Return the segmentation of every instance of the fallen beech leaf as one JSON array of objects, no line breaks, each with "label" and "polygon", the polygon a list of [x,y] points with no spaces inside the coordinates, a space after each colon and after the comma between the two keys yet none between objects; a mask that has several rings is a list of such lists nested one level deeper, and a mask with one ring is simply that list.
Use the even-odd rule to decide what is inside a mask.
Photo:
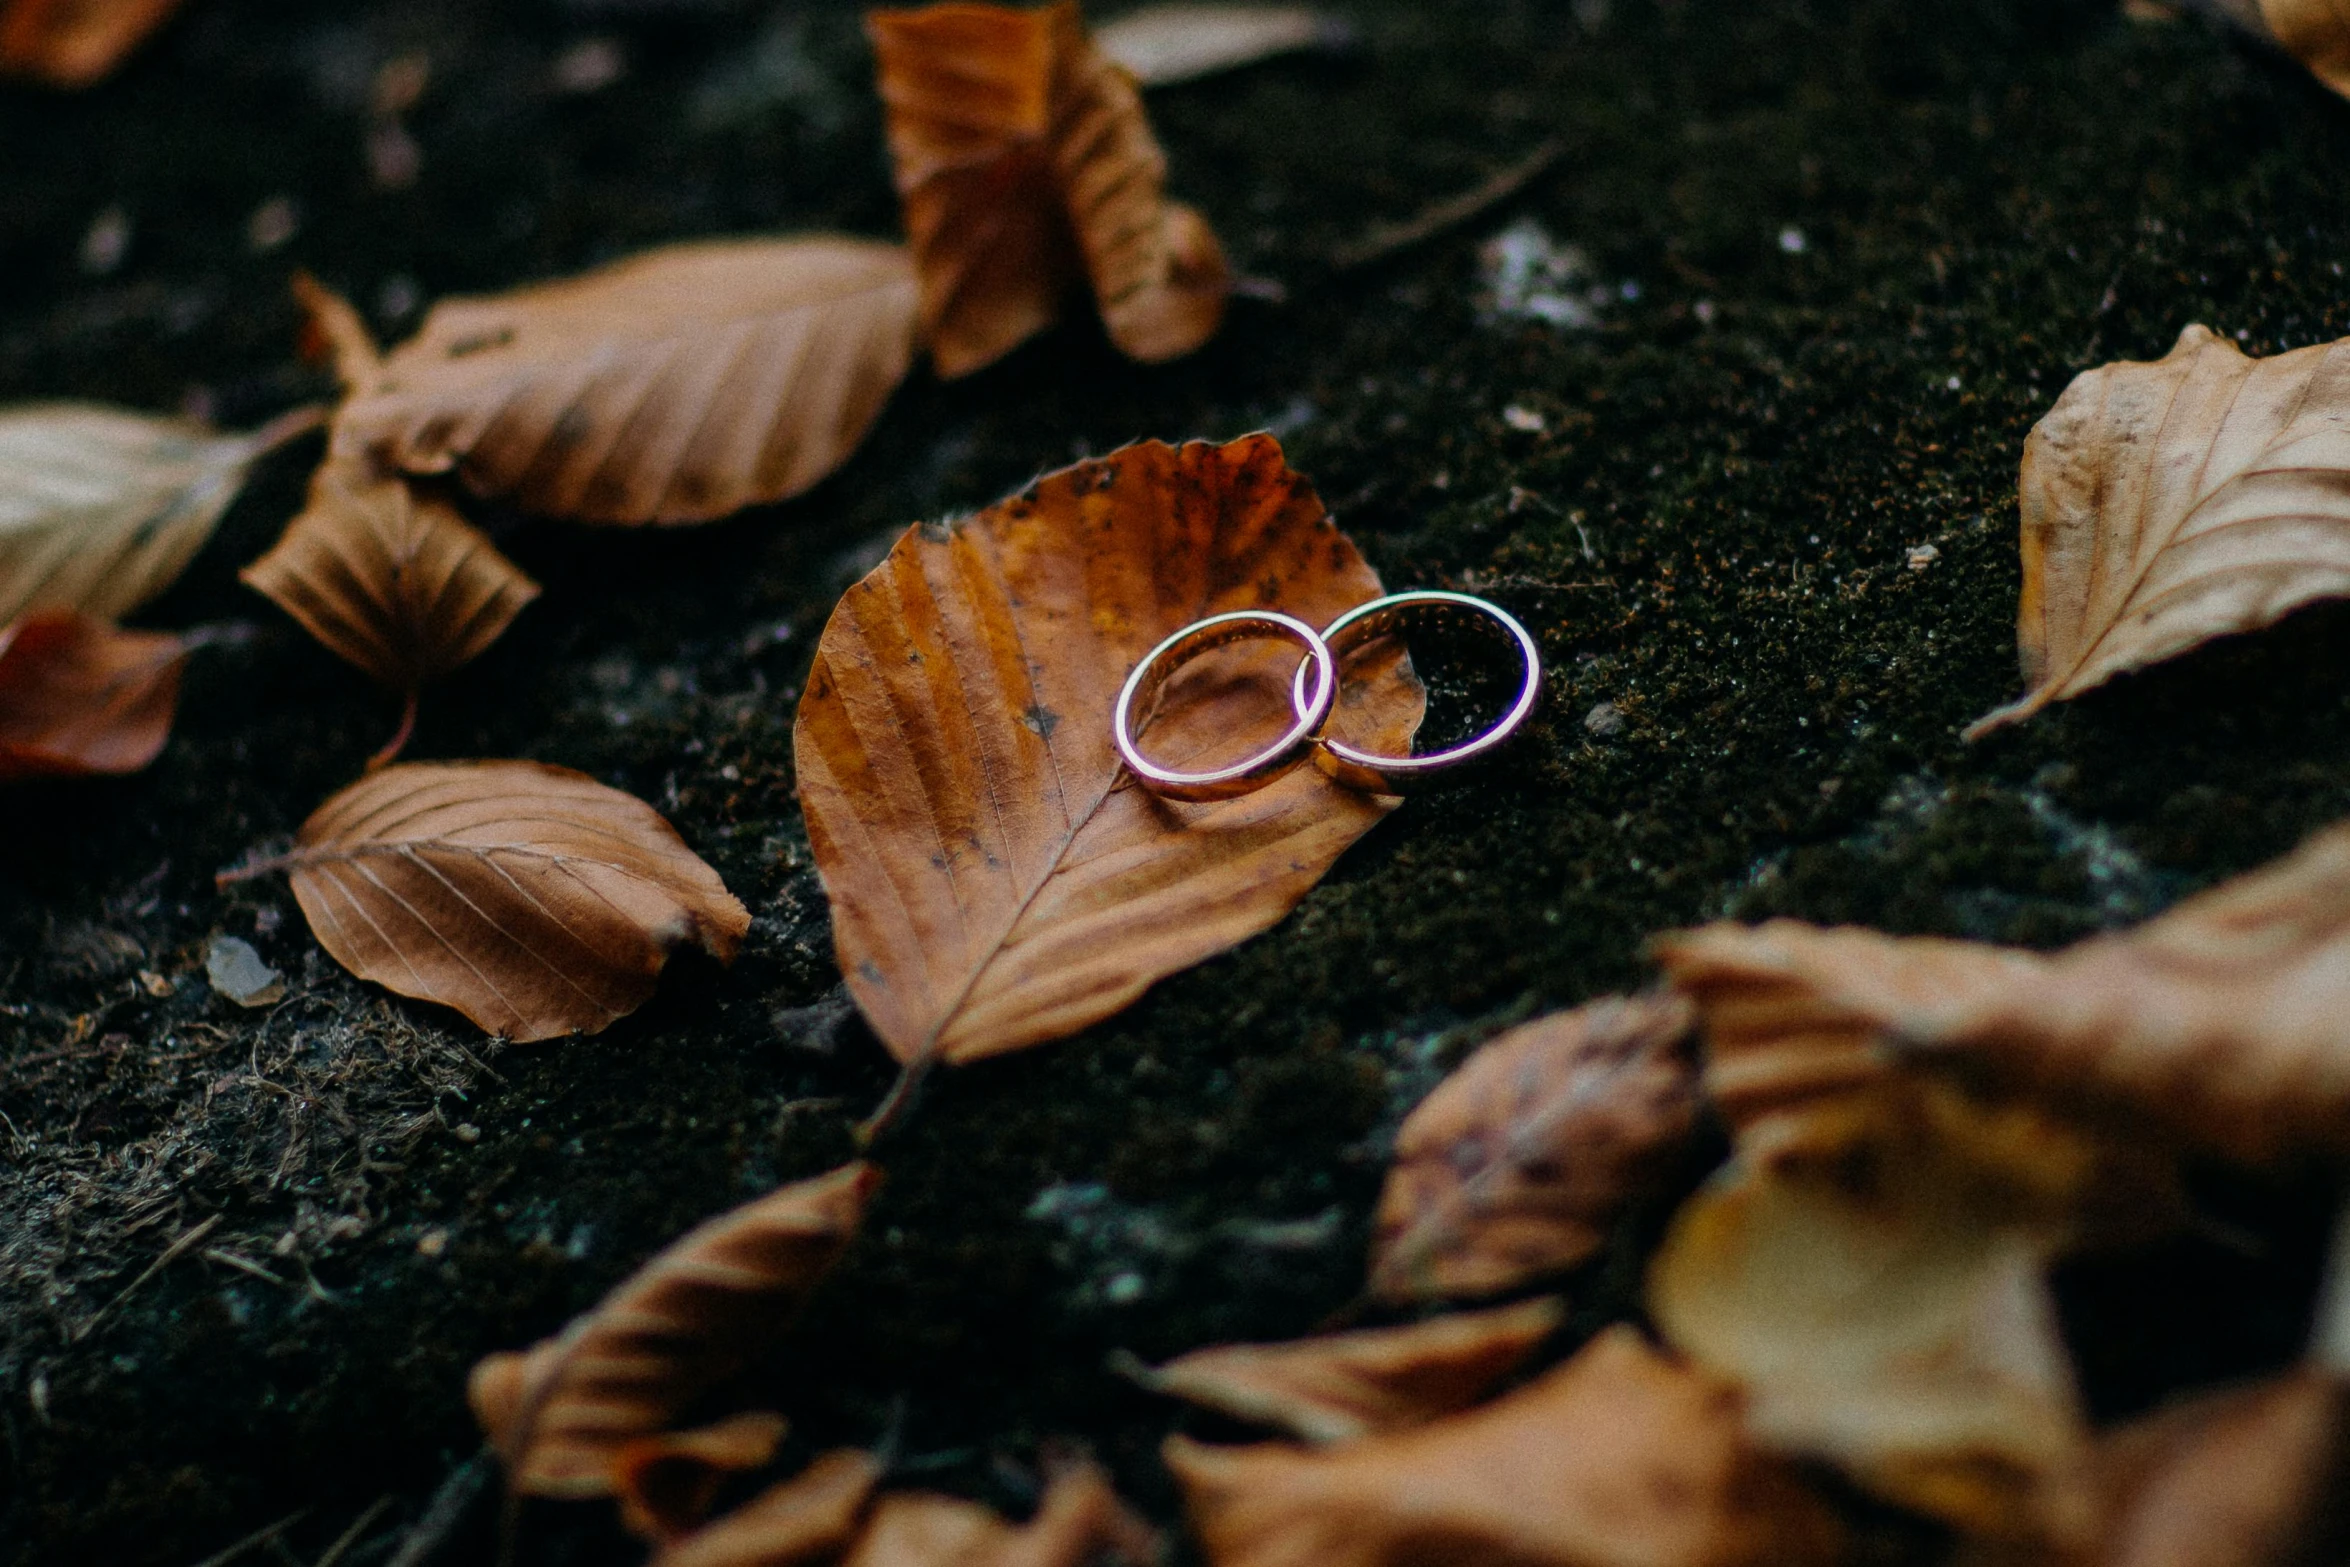
[{"label": "fallen beech leaf", "polygon": [[1302,50],[1340,48],[1353,41],[1352,29],[1340,20],[1307,7],[1251,4],[1169,3],[1144,6],[1097,28],[1094,38],[1105,56],[1146,87],[1179,83]]},{"label": "fallen beech leaf", "polygon": [[1014,1536],[1013,1527],[987,1507],[972,1501],[931,1493],[904,1492],[883,1496],[875,1505],[864,1533],[841,1567],[988,1567],[1006,1550]]},{"label": "fallen beech leaf", "polygon": [[1735,1121],[1802,1094],[1811,1080],[1861,1081],[1893,1059],[1959,1066],[2046,1096],[2065,1109],[2152,1127],[2179,1143],[2250,1161],[2350,1150],[2350,825],[2320,831],[2285,859],[2201,894],[2135,929],[2092,937],[2056,955],[1775,920],[1756,929],[1723,924],[1661,940],[1656,952],[1673,984],[1700,1001],[1713,1058],[1707,1084]]},{"label": "fallen beech leaf", "polygon": [[451,507],[358,459],[329,456],[313,477],[308,504],[272,549],[240,572],[240,579],[278,604],[324,645],[394,692],[408,694],[474,658],[497,638],[540,589]]},{"label": "fallen beech leaf", "polygon": [[703,1427],[637,1439],[622,1446],[611,1460],[611,1475],[624,1526],[640,1538],[656,1543],[679,1539],[702,1525],[727,1475],[760,1468],[771,1462],[789,1424],[773,1412],[744,1412]]},{"label": "fallen beech leaf", "polygon": [[746,910],[650,806],[571,770],[523,760],[399,765],[373,774],[329,799],[303,825],[292,853],[228,879],[286,868],[297,900],[324,948],[346,968],[395,992],[455,1008],[485,1029],[521,1043],[602,1029],[648,999],[671,950],[690,944],[730,963],[750,920]]},{"label": "fallen beech leaf", "polygon": [[1047,1454],[1048,1484],[1034,1516],[988,1560],[987,1567],[1154,1567],[1165,1557],[1164,1544],[1156,1531],[1125,1507],[1101,1467],[1091,1460],[1057,1461]]},{"label": "fallen beech leaf", "polygon": [[1649,1308],[1661,1332],[1696,1362],[1746,1390],[1748,1431],[1771,1450],[1831,1460],[1884,1497],[1987,1537],[2071,1543],[2083,1537],[2087,1436],[2042,1270],[2072,1236],[2072,1215],[2097,1166],[2089,1146],[2030,1110],[1986,1111],[1943,1085],[1897,1079],[1764,1121],[1742,1132],[1735,1158],[1682,1210],[1650,1267]]},{"label": "fallen beech leaf", "polygon": [[1695,1069],[1688,1046],[1695,1013],[1678,997],[1609,999],[1512,1029],[1484,1046],[1431,1093],[1403,1123],[1375,1222],[1371,1290],[1387,1301],[1500,1293],[1535,1278],[1576,1266],[1598,1253],[1617,1214],[1655,1185],[1685,1149],[1696,1115]]},{"label": "fallen beech leaf", "polygon": [[191,422],[89,404],[51,403],[0,409],[0,624],[39,609],[71,609],[103,619],[119,619],[170,587],[212,533],[257,457],[317,421],[309,410],[249,436],[219,436]]},{"label": "fallen beech leaf", "polygon": [[801,1564],[831,1563],[854,1542],[883,1469],[875,1455],[857,1450],[837,1450],[818,1457],[799,1476],[770,1488],[733,1512],[688,1535],[669,1541],[652,1557],[648,1567],[797,1567]]},{"label": "fallen beech leaf", "polygon": [[491,1354],[474,1367],[467,1395],[483,1431],[504,1460],[513,1491],[543,1496],[593,1496],[613,1491],[615,1461],[633,1441],[662,1431],[691,1401],[740,1367],[761,1340],[787,1323],[850,1244],[881,1173],[860,1161],[818,1178],[789,1185],[702,1224],[654,1257],[558,1335],[523,1351]]},{"label": "fallen beech leaf", "polygon": [[1130,357],[1152,362],[1179,357],[1206,342],[1220,324],[1230,282],[1220,248],[1200,214],[1164,199],[1165,164],[1132,79],[1088,37],[1072,0],[1030,11],[957,2],[869,13],[897,183],[922,284],[922,332],[940,376],[962,376],[991,362],[1055,319],[1068,286],[1083,271],[1113,342]]},{"label": "fallen beech leaf", "polygon": [[151,764],[168,739],[189,643],[173,635],[119,630],[91,617],[69,612],[45,612],[0,628],[0,781],[33,777],[131,773]]},{"label": "fallen beech leaf", "polygon": [[2350,12],[2337,0],[2197,0],[2203,9],[2215,12],[2289,53],[2331,90],[2350,97]]},{"label": "fallen beech leaf", "polygon": [[1467,1408],[1486,1396],[1556,1330],[1565,1315],[1559,1301],[1544,1299],[1492,1310],[1442,1316],[1421,1323],[1324,1335],[1286,1343],[1221,1346],[1190,1352],[1157,1369],[1142,1368],[1136,1378],[1153,1391],[1186,1400],[1247,1422],[1280,1429],[1311,1444],[1330,1444],[1417,1426]]},{"label": "fallen beech leaf", "polygon": [[911,355],[917,286],[904,248],[842,237],[681,244],[645,253],[573,279],[435,305],[418,334],[361,376],[335,420],[335,450],[418,474],[457,473],[471,489],[547,515],[619,524],[699,522],[801,493],[831,472],[855,449],[904,375]]},{"label": "fallen beech leaf", "polygon": [[1423,1427],[1318,1450],[1271,1443],[1232,1450],[1171,1437],[1164,1449],[1207,1559],[1217,1567],[1420,1567],[1436,1563],[1506,1563],[1513,1567],[1794,1567],[1838,1559],[1842,1534],[1831,1513],[1796,1480],[1792,1467],[1748,1450],[1739,1430],[1739,1399],[1730,1387],[1660,1356],[1627,1327],[1606,1330],[1565,1365],[1477,1410]]},{"label": "fallen beech leaf", "polygon": [[106,76],[178,8],[179,0],[9,0],[0,6],[0,74],[36,77],[58,86],[78,88],[91,85]]},{"label": "fallen beech leaf", "polygon": [[2160,362],[2109,364],[2078,376],[2027,440],[2021,476],[2023,588],[2019,611],[2019,643],[2027,694],[1970,727],[1970,738],[2223,635],[2259,629],[2314,601],[2350,593],[2350,339],[2254,360],[2209,329],[2191,324]]},{"label": "fallen beech leaf", "polygon": [[[1347,847],[1395,804],[1339,787],[1309,765],[1239,800],[1193,806],[1168,802],[1126,781],[1111,736],[1111,707],[1130,667],[1159,640],[1200,616],[1268,604],[1317,624],[1380,592],[1377,580],[1269,435],[1222,445],[1141,443],[1048,476],[972,519],[910,528],[883,563],[843,597],[824,630],[795,724],[797,772],[812,848],[831,903],[840,969],[877,1034],[902,1063],[965,1062],[1063,1036],[1120,1010],[1151,984],[1278,921]],[[1204,767],[1242,754],[1281,721],[1295,649],[1268,641],[1243,644],[1190,664],[1170,687],[1149,742],[1157,753]],[[1345,722],[1374,750],[1407,751],[1423,696],[1399,649],[1387,647],[1351,668]]]}]

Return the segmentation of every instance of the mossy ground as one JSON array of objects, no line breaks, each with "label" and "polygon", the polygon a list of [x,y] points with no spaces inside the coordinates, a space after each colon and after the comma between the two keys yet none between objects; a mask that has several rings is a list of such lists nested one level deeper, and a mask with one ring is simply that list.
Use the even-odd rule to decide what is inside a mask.
[{"label": "mossy ground", "polygon": [[[484,513],[547,592],[494,651],[429,698],[413,756],[531,756],[582,768],[654,802],[758,916],[734,970],[680,963],[647,1009],[591,1041],[498,1051],[456,1018],[382,997],[322,959],[281,885],[212,889],[212,872],[294,827],[389,731],[387,704],[234,582],[295,508],[309,448],[270,462],[153,625],[250,618],[265,634],[200,658],[171,748],[137,779],[11,789],[0,863],[0,1416],[7,1562],[186,1563],[285,1513],[304,1560],[381,1495],[373,1560],[476,1439],[459,1391],[474,1356],[545,1333],[693,1220],[841,1159],[890,1072],[837,993],[824,906],[792,798],[792,698],[832,598],[904,523],[973,508],[1081,452],[1273,425],[1391,585],[1469,585],[1517,610],[1542,639],[1553,687],[1538,729],[1497,775],[1400,810],[1278,928],[1075,1039],[941,1078],[885,1156],[892,1180],[855,1258],[771,1366],[806,1444],[896,1436],[912,1473],[1015,1507],[1040,1438],[1087,1439],[1162,1518],[1174,1504],[1151,1450],[1176,1417],[1103,1371],[1103,1354],[1299,1332],[1349,1303],[1392,1121],[1471,1042],[1526,1012],[1641,981],[1647,934],[1718,914],[1780,912],[2047,945],[2146,914],[2350,812],[2350,612],[2331,608],[2127,681],[1971,748],[1956,729],[2014,693],[2015,473],[2024,433],[2076,371],[2160,352],[2193,320],[2266,353],[2350,332],[2350,105],[2204,25],[2140,26],[2089,0],[1336,1],[1362,46],[1153,94],[1178,193],[1208,211],[1244,273],[1284,285],[1187,363],[1138,370],[1076,323],[963,384],[910,383],[858,459],[806,500],[695,532],[601,532]],[[288,270],[314,269],[398,335],[418,300],[557,274],[673,237],[820,226],[888,234],[895,218],[854,6],[731,0],[198,0],[116,80],[82,96],[0,90],[0,399],[85,396],[251,422],[327,387],[297,362]],[[2302,1330],[2327,1195],[2316,1180],[2213,1176],[2209,1236],[2067,1271],[2068,1329],[2101,1412],[2289,1357]],[[1584,250],[1609,298],[1588,330],[1478,316],[1477,244],[1526,215]],[[1516,160],[1548,136],[1567,149],[1551,176],[1474,224],[1378,267],[1337,273],[1333,251]],[[372,71],[410,49],[431,57],[414,190],[373,189],[362,152]],[[241,1013],[205,988],[200,952],[216,930],[248,937],[296,983],[274,1012]],[[526,1518],[522,1561],[626,1559],[604,1510],[547,1508]],[[1636,1310],[1639,1226],[1572,1291],[1584,1324]],[[630,73],[598,94],[555,93],[553,60],[591,35],[619,41]],[[132,226],[119,271],[84,275],[82,237],[108,206]],[[256,255],[247,218],[282,195],[300,218],[290,244]],[[189,1227],[219,1215],[204,1243],[108,1306]]]}]

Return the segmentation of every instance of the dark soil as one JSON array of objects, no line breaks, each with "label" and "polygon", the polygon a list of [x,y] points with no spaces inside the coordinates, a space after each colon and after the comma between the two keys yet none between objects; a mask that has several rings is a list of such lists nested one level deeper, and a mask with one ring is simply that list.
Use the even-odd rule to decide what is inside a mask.
[{"label": "dark soil", "polygon": [[[1104,1354],[1300,1332],[1350,1303],[1394,1120],[1470,1044],[1527,1013],[1642,981],[1645,936],[1717,914],[1777,912],[2044,945],[2143,917],[2350,812],[2350,612],[2326,608],[2114,686],[1971,748],[1956,730],[2014,693],[2015,473],[2025,432],[2076,371],[2115,357],[2155,357],[2196,320],[2267,353],[2350,332],[2350,110],[2290,67],[2199,23],[2138,25],[2089,0],[1336,1],[1361,45],[1153,94],[1176,188],[1287,301],[1240,300],[1221,339],[1179,366],[1135,369],[1078,323],[953,387],[916,375],[857,459],[809,498],[699,531],[614,533],[478,512],[547,591],[498,647],[429,698],[412,756],[529,756],[578,767],[654,802],[757,915],[734,969],[679,962],[647,1008],[595,1039],[518,1050],[350,979],[319,952],[279,882],[214,891],[212,873],[292,830],[390,731],[388,704],[234,580],[296,506],[315,442],[271,460],[151,625],[252,620],[262,634],[200,657],[171,747],[136,779],[13,788],[0,849],[0,1561],[188,1564],[274,1519],[304,1562],[383,1496],[353,1562],[379,1562],[477,1438],[460,1395],[472,1359],[543,1335],[699,1217],[840,1160],[892,1074],[842,1000],[790,772],[795,690],[832,599],[906,523],[981,506],[1040,470],[1141,437],[1223,437],[1270,425],[1391,584],[1471,586],[1515,609],[1542,638],[1553,688],[1538,729],[1501,772],[1392,816],[1281,926],[1074,1039],[940,1078],[884,1156],[891,1182],[854,1257],[768,1369],[802,1446],[895,1436],[909,1473],[1017,1510],[1047,1437],[1089,1441],[1147,1510],[1175,1514],[1153,1448],[1178,1417],[1103,1370]],[[0,400],[84,396],[250,424],[329,389],[297,359],[288,272],[312,268],[399,336],[424,300],[547,277],[679,236],[830,227],[887,235],[896,219],[854,6],[745,0],[197,0],[116,79],[83,95],[0,89]],[[2211,1171],[2199,1237],[2067,1270],[2067,1326],[2101,1415],[2297,1352],[2331,1193],[2319,1176]],[[1584,327],[1479,315],[1478,244],[1525,216],[1590,257]],[[1341,274],[1331,255],[1555,138],[1567,149],[1552,174],[1476,222],[1380,265]],[[430,56],[412,190],[375,189],[364,152],[373,73],[410,50]],[[283,1004],[247,1013],[208,990],[201,953],[216,931],[248,938],[293,981]],[[629,1560],[604,1507],[526,1513],[522,1562]],[[1650,1213],[1571,1288],[1579,1329],[1633,1313]],[[598,93],[556,92],[557,57],[591,37],[619,45],[628,74]],[[131,228],[118,269],[89,275],[83,238],[109,207]],[[257,253],[249,219],[281,197],[298,232]],[[487,1559],[478,1516],[445,1559]]]}]

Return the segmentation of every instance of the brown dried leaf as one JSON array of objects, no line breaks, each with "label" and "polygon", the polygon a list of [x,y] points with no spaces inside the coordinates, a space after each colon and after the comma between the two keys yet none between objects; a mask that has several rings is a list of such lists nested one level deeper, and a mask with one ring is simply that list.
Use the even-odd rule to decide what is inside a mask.
[{"label": "brown dried leaf", "polygon": [[1770,1450],[1831,1460],[1878,1494],[1983,1536],[2076,1542],[2088,1521],[2081,1486],[2088,1439],[2043,1274],[2048,1258],[2072,1237],[2073,1216],[2098,1166],[2089,1145],[2030,1110],[1988,1111],[1942,1085],[1895,1080],[1769,1117],[1742,1131],[1736,1157],[1681,1211],[1650,1269],[1649,1307],[1662,1333],[1696,1362],[1746,1390],[1748,1431]]},{"label": "brown dried leaf", "polygon": [[2028,694],[1971,726],[1970,738],[2221,636],[2265,627],[2315,600],[2350,595],[2350,339],[2256,360],[2205,327],[2191,324],[2161,361],[2112,363],[2078,376],[2027,440],[2021,476],[2023,588],[2019,611],[2019,646]]},{"label": "brown dried leaf", "polygon": [[1076,275],[1086,275],[1112,340],[1128,355],[1149,362],[1179,357],[1203,344],[1219,326],[1231,282],[1215,237],[1199,214],[1164,197],[1165,163],[1132,80],[1088,38],[1073,0],[1033,10],[961,2],[869,13],[896,176],[923,290],[922,331],[941,376],[961,376],[990,363],[1051,322]]},{"label": "brown dried leaf", "polygon": [[1147,1387],[1254,1424],[1277,1428],[1310,1444],[1332,1444],[1421,1425],[1478,1403],[1517,1368],[1564,1320],[1560,1302],[1544,1299],[1487,1311],[1453,1314],[1410,1325],[1336,1333],[1286,1343],[1219,1346],[1189,1353],[1136,1377]]},{"label": "brown dried leaf", "polygon": [[400,765],[375,773],[331,798],[304,823],[292,853],[264,868],[288,868],[295,896],[323,947],[353,973],[405,995],[452,1006],[489,1031],[522,1043],[601,1029],[646,1001],[671,951],[690,944],[730,963],[750,920],[746,910],[660,816],[642,802],[571,770],[524,760]]},{"label": "brown dried leaf", "polygon": [[[681,244],[648,252],[573,279],[435,305],[419,333],[361,376],[335,420],[335,450],[418,474],[457,473],[471,489],[549,515],[616,524],[700,522],[801,493],[827,475],[852,453],[905,373],[911,355],[917,287],[906,252],[899,246],[832,237]],[[349,335],[328,318],[316,323],[352,375]]]},{"label": "brown dried leaf", "polygon": [[1416,1429],[1313,1451],[1275,1443],[1232,1450],[1171,1437],[1164,1454],[1184,1490],[1193,1527],[1214,1567],[1422,1567],[1435,1563],[1506,1563],[1513,1567],[1794,1567],[1837,1559],[1841,1533],[1831,1513],[1780,1463],[1746,1448],[1734,1390],[1655,1353],[1628,1327],[1608,1329],[1564,1366],[1480,1409]]},{"label": "brown dried leaf", "polygon": [[133,773],[151,763],[168,740],[188,644],[177,636],[120,630],[85,615],[45,611],[0,628],[0,782],[30,777]]},{"label": "brown dried leaf", "polygon": [[624,1527],[641,1538],[657,1543],[678,1539],[700,1527],[728,1475],[760,1468],[770,1463],[789,1425],[781,1415],[764,1411],[742,1413],[689,1431],[669,1432],[628,1442],[612,1458],[611,1473]]},{"label": "brown dried leaf", "polygon": [[8,0],[0,6],[0,74],[32,77],[68,88],[88,87],[106,76],[177,9],[181,0]]},{"label": "brown dried leaf", "polygon": [[[1317,624],[1380,592],[1378,581],[1268,435],[1222,445],[1142,443],[1054,474],[970,520],[916,527],[839,603],[824,631],[795,725],[797,772],[811,843],[832,907],[839,964],[860,1007],[900,1062],[968,1061],[1066,1035],[1121,1009],[1150,984],[1273,925],[1393,803],[1342,788],[1308,766],[1243,799],[1195,806],[1164,801],[1126,780],[1111,738],[1111,707],[1130,667],[1163,637],[1203,615],[1268,604]],[[1149,743],[1157,753],[1207,767],[1261,743],[1286,714],[1294,647],[1258,641],[1196,661],[1171,685]],[[1408,750],[1423,698],[1399,650],[1386,649],[1350,669],[1348,726],[1375,750]]]},{"label": "brown dried leaf", "polygon": [[316,421],[313,412],[247,436],[222,436],[192,422],[90,404],[52,403],[0,409],[0,624],[40,609],[69,609],[109,620],[122,618],[171,586],[212,533],[258,456]]},{"label": "brown dried leaf", "polygon": [[1498,1293],[1585,1262],[1601,1250],[1614,1217],[1655,1185],[1685,1149],[1696,1114],[1695,1070],[1688,1047],[1695,1013],[1678,997],[1610,998],[1513,1029],[1485,1045],[1424,1100],[1403,1123],[1376,1219],[1371,1286],[1373,1294],[1389,1301]]},{"label": "brown dried leaf", "polygon": [[1352,40],[1352,30],[1342,21],[1305,6],[1187,3],[1177,1],[1130,10],[1097,29],[1094,36],[1104,55],[1145,87],[1176,84],[1301,50],[1339,48]]},{"label": "brown dried leaf", "polygon": [[691,1534],[668,1542],[653,1555],[647,1567],[787,1567],[832,1562],[855,1541],[883,1467],[871,1453],[840,1449],[820,1456],[802,1474],[767,1490],[742,1507]]},{"label": "brown dried leaf", "polygon": [[325,646],[395,692],[409,692],[475,658],[497,639],[540,589],[448,504],[359,459],[329,456],[314,476],[307,506],[270,551],[240,571],[240,579],[277,603]]},{"label": "brown dried leaf", "polygon": [[481,1428],[505,1461],[512,1490],[545,1496],[593,1496],[614,1490],[614,1463],[631,1442],[661,1432],[694,1399],[740,1367],[761,1341],[785,1325],[852,1241],[881,1172],[862,1162],[786,1187],[702,1224],[654,1257],[560,1334],[523,1351],[491,1354],[475,1366],[467,1393]]},{"label": "brown dried leaf", "polygon": [[908,1492],[886,1495],[874,1506],[869,1524],[853,1550],[843,1561],[843,1567],[979,1567],[993,1563],[1014,1537],[1014,1529],[989,1508],[974,1502],[938,1494]]},{"label": "brown dried leaf", "polygon": [[1813,1077],[1882,1073],[1891,1052],[1918,1063],[1959,1065],[2049,1097],[2067,1109],[2153,1127],[2177,1142],[2250,1161],[2350,1150],[2350,825],[2321,831],[2285,859],[2197,896],[2134,930],[2092,937],[2054,956],[1927,938],[1903,938],[1775,921],[1755,929],[1724,924],[1660,941],[1657,953],[1674,984],[1700,1001],[1713,1057],[1707,1082],[1733,1119],[1748,1120]]}]

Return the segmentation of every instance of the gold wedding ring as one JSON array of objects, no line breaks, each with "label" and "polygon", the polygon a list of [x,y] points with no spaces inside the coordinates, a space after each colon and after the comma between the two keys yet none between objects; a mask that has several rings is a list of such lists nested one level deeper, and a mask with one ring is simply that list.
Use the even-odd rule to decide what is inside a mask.
[{"label": "gold wedding ring", "polygon": [[[1306,623],[1273,611],[1244,610],[1211,616],[1180,630],[1155,647],[1130,673],[1118,698],[1113,723],[1115,743],[1126,766],[1144,786],[1167,798],[1190,802],[1225,800],[1245,795],[1276,781],[1316,749],[1316,737],[1331,713],[1337,691],[1336,663],[1323,639]],[[1209,771],[1182,771],[1160,765],[1143,754],[1138,741],[1138,713],[1147,718],[1172,675],[1190,659],[1220,646],[1269,635],[1288,637],[1301,643],[1306,654],[1291,688],[1295,720],[1276,742],[1237,762]]]}]

